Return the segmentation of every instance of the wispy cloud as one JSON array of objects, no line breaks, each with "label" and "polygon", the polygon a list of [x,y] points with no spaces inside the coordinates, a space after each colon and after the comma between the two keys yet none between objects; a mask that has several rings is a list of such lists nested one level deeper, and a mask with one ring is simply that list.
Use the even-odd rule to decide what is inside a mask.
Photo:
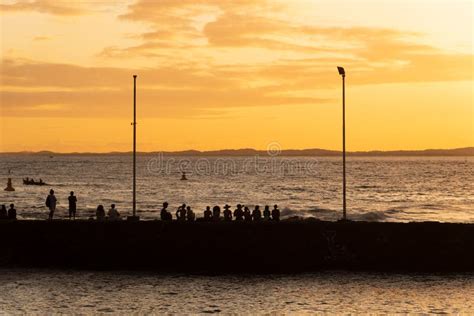
[{"label": "wispy cloud", "polygon": [[25,0],[21,0],[10,4],[0,4],[0,12],[19,12],[28,11],[37,12],[55,15],[61,15],[65,16],[78,15],[83,14],[85,11],[78,5],[73,2],[58,1],[52,0],[37,0],[31,1]]}]

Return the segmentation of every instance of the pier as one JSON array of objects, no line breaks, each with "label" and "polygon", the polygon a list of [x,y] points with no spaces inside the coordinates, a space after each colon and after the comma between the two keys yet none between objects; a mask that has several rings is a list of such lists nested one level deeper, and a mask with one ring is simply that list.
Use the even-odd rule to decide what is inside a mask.
[{"label": "pier", "polygon": [[439,223],[435,222],[404,223],[348,222],[329,222],[314,220],[286,220],[279,222],[248,223],[244,222],[167,222],[157,221],[123,222],[71,221],[64,220],[52,221],[6,221],[0,221],[0,239],[3,243],[0,253],[0,267],[34,267],[57,268],[154,270],[162,272],[219,273],[294,273],[333,269],[344,270],[449,272],[474,271],[474,224]]}]

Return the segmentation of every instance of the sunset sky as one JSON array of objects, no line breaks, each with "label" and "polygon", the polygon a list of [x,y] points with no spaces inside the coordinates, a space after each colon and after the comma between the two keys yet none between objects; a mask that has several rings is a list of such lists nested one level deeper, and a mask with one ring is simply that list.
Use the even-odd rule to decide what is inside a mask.
[{"label": "sunset sky", "polygon": [[341,149],[341,81],[335,66],[345,66],[347,74],[347,150],[451,148],[474,146],[473,61],[473,0],[234,0],[134,0],[128,1],[96,0],[0,0],[1,23],[0,112],[0,151],[32,151],[85,152],[130,151],[132,138],[133,73],[138,75],[138,151],[165,150],[247,148],[265,149],[269,143],[277,142],[285,149],[316,148]]}]

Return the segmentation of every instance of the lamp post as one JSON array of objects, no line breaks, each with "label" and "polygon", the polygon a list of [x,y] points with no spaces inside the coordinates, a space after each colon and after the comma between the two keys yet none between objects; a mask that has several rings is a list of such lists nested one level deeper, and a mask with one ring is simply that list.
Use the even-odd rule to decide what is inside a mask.
[{"label": "lamp post", "polygon": [[133,105],[133,121],[132,126],[133,124],[133,219],[137,221],[136,212],[136,83],[137,75],[133,75],[134,80],[134,84]]},{"label": "lamp post", "polygon": [[345,138],[345,74],[346,76],[345,71],[343,67],[338,66],[338,68],[337,66],[338,72],[342,77],[342,98],[343,102],[342,103],[343,107],[342,112],[342,131],[343,137],[342,135],[343,145],[343,216],[342,220],[347,220],[346,213],[346,159]]}]

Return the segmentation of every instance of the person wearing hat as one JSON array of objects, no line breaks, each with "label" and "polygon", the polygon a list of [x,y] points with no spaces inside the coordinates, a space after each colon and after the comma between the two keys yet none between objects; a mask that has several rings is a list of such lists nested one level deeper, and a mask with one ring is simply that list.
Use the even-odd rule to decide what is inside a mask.
[{"label": "person wearing hat", "polygon": [[227,203],[224,207],[223,216],[224,214],[224,220],[227,221],[232,221],[232,210],[231,212],[230,207]]}]

